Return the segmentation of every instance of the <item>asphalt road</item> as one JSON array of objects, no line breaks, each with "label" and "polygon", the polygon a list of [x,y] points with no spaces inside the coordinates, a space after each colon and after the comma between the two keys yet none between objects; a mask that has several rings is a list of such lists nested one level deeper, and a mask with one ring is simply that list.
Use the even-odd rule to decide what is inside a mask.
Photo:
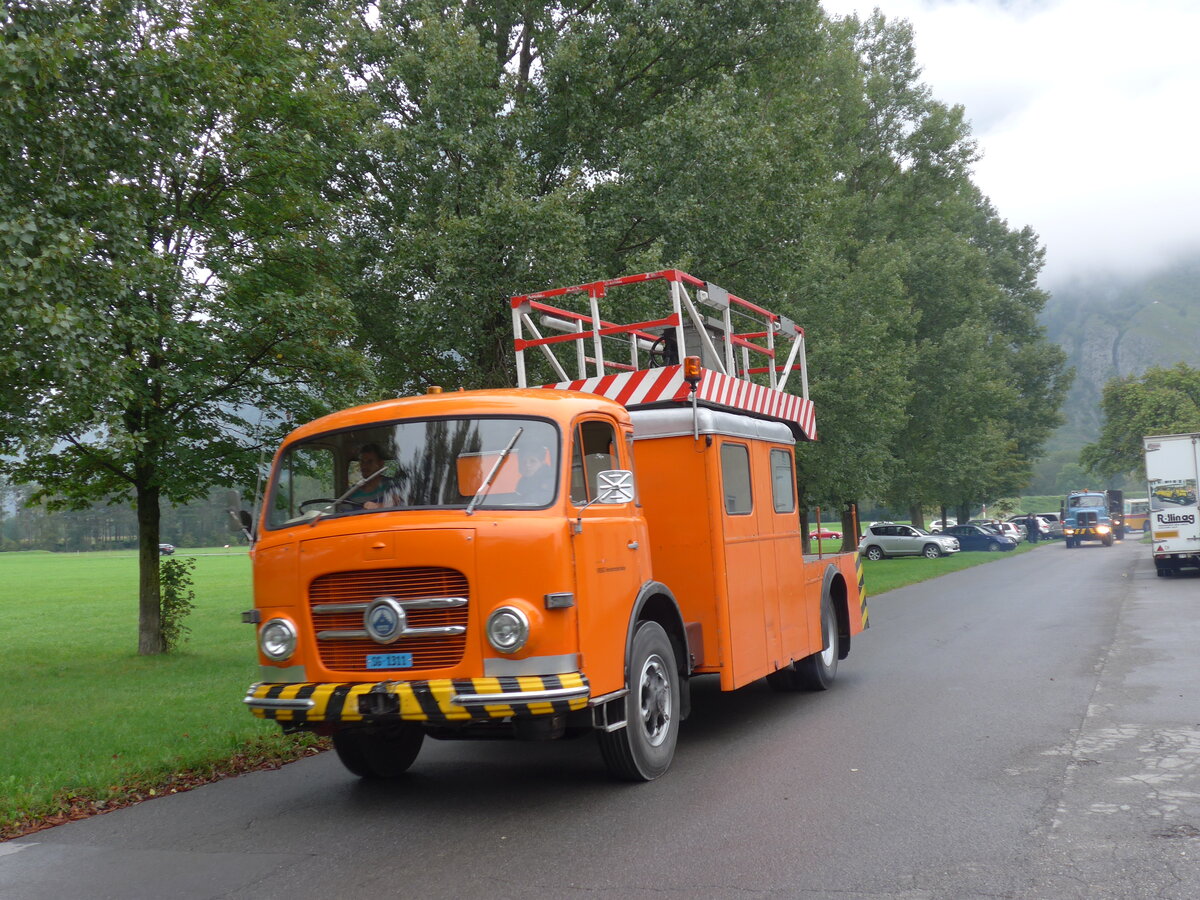
[{"label": "asphalt road", "polygon": [[872,628],[858,639],[829,693],[774,695],[762,683],[725,695],[708,678],[695,682],[693,716],[684,725],[674,766],[662,780],[638,787],[609,782],[591,740],[545,744],[427,743],[409,776],[384,788],[357,781],[328,753],[272,771],[248,775],[0,844],[0,898],[453,898],[564,897],[963,900],[970,898],[1200,898],[1200,577],[1156,578],[1145,545],[1128,543],[1066,550],[1059,543],[871,599]]}]

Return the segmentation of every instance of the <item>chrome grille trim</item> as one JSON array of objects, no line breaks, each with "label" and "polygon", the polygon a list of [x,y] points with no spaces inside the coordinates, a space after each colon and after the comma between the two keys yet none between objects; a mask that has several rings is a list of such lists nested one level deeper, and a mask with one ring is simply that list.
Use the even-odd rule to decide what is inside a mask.
[{"label": "chrome grille trim", "polygon": [[[467,627],[458,625],[446,626],[407,627],[401,632],[400,637],[419,636],[448,636],[465,634]],[[370,639],[366,630],[328,630],[317,633],[317,640],[347,640]]]},{"label": "chrome grille trim", "polygon": [[[467,605],[468,599],[464,597],[436,597],[411,600],[396,600],[399,605],[407,610],[426,609],[441,609],[461,607]],[[314,614],[331,614],[364,612],[369,608],[369,603],[314,604],[311,609]]]}]

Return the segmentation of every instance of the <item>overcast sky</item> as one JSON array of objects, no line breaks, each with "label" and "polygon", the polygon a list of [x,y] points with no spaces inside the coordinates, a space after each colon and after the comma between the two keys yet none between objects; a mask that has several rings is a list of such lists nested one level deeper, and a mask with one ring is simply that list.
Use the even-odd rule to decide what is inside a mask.
[{"label": "overcast sky", "polygon": [[1042,281],[1047,288],[1076,275],[1141,274],[1200,247],[1200,0],[821,0],[831,16],[856,12],[864,18],[877,6],[888,18],[906,18],[913,24],[918,61],[937,100],[964,106],[982,154],[974,180],[1012,227],[1031,226],[1041,237],[1048,253]]}]

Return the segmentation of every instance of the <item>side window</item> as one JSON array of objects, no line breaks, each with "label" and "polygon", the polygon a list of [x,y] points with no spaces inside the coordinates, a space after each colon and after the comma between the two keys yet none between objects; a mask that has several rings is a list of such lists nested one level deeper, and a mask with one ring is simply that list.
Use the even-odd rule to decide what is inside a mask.
[{"label": "side window", "polygon": [[726,512],[731,515],[749,515],[753,510],[748,449],[744,444],[722,444],[720,454],[722,481]]},{"label": "side window", "polygon": [[278,527],[299,518],[303,512],[301,505],[310,500],[335,498],[339,492],[339,482],[336,475],[337,463],[333,448],[316,446],[298,447],[287,455],[276,478],[268,521],[269,527]]},{"label": "side window", "polygon": [[583,421],[575,430],[573,443],[570,500],[577,505],[584,504],[596,496],[597,476],[600,471],[619,468],[618,447],[614,426],[608,421]]},{"label": "side window", "polygon": [[792,456],[790,452],[779,449],[772,449],[770,453],[770,462],[774,511],[778,513],[791,513],[795,511],[795,494],[794,490],[795,482],[792,472]]}]

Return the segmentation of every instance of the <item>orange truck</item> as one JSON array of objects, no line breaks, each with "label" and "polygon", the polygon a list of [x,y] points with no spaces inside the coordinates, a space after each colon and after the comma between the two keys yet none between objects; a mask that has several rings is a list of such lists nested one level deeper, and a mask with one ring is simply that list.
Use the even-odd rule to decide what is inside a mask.
[{"label": "orange truck", "polygon": [[[262,681],[251,686],[244,701],[254,714],[292,730],[330,735],[342,764],[361,778],[392,778],[412,766],[425,737],[549,739],[595,733],[609,772],[624,780],[650,781],[668,770],[689,704],[690,678],[712,674],[728,692],[763,678],[776,690],[826,690],[868,617],[857,554],[804,554],[794,470],[795,444],[815,438],[815,419],[807,391],[802,328],[676,269],[514,297],[512,305],[519,388],[430,393],[343,410],[295,429],[277,452],[252,543],[255,607],[243,617],[256,625]],[[620,287],[663,285],[669,287],[670,313],[623,326],[601,317],[599,303]],[[525,384],[528,352],[539,352],[558,381],[532,388]],[[573,379],[559,357],[565,349],[578,368]],[[799,373],[801,395],[785,390],[790,375]]]}]

